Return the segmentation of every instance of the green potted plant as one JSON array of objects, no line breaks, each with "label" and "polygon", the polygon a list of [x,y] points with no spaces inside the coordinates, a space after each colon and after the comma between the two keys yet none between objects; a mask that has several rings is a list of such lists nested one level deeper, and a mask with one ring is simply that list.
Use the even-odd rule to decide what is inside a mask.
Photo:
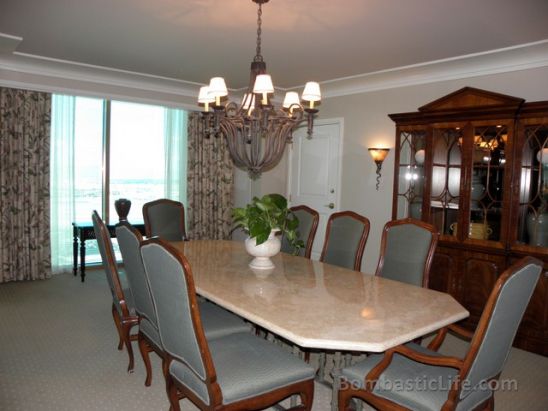
[{"label": "green potted plant", "polygon": [[297,231],[299,223],[298,219],[288,207],[287,201],[285,197],[279,194],[268,194],[260,198],[254,197],[251,203],[244,208],[233,208],[233,215],[235,228],[241,228],[250,235],[246,242],[246,250],[252,255],[256,257],[249,265],[253,268],[272,268],[273,265],[269,258],[279,252],[281,245],[280,239],[276,234],[280,234],[284,236],[297,254],[304,245],[303,240],[299,240]]}]

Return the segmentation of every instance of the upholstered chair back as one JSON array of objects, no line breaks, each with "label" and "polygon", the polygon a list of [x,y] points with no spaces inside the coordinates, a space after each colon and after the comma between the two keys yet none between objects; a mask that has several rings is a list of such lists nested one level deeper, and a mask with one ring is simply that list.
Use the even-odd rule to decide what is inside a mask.
[{"label": "upholstered chair back", "polygon": [[167,243],[159,239],[152,239],[144,242],[141,246],[141,252],[154,304],[156,308],[158,328],[162,345],[165,351],[185,368],[183,384],[194,390],[202,398],[208,398],[206,381],[207,377],[206,361],[212,364],[211,359],[200,319],[191,270],[185,257],[180,254]]},{"label": "upholstered chair back", "polygon": [[140,251],[140,244],[142,241],[142,237],[139,231],[126,222],[121,222],[116,227],[116,235],[118,242],[124,265],[124,270],[126,274],[129,285],[133,295],[136,313],[150,322],[156,327],[156,315],[151,296]]},{"label": "upholstered chair back", "polygon": [[429,272],[439,234],[433,226],[420,221],[409,219],[388,222],[384,228],[381,243],[381,250],[376,275],[414,285],[427,287],[428,283]]},{"label": "upholstered chair back", "polygon": [[177,201],[166,199],[162,199],[144,204],[143,209],[143,214],[145,225],[145,230],[147,238],[157,236],[167,241],[180,241],[186,239],[185,225],[184,208],[183,204]]},{"label": "upholstered chair back", "polygon": [[[120,316],[124,315],[122,308],[120,302],[125,299],[116,264],[115,256],[111,240],[108,229],[96,211],[93,211],[92,216],[92,220],[95,234],[102,261],[106,276],[112,296],[114,304]],[[128,304],[131,298],[125,303]]]},{"label": "upholstered chair back", "polygon": [[[291,210],[299,220],[298,238],[304,242],[304,247],[300,249],[297,255],[307,257],[305,258],[310,258],[312,247],[317,229],[319,218],[318,212],[304,205],[292,207]],[[294,250],[285,237],[282,237],[281,251],[286,253],[293,254]]]},{"label": "upholstered chair back", "polygon": [[[470,346],[475,347],[478,342],[480,343],[468,374],[462,377],[470,384],[464,385],[460,395],[461,399],[467,396],[482,382],[498,376],[502,370],[511,348],[517,330],[535,287],[542,269],[542,262],[531,258],[526,258],[514,266],[509,268],[498,280],[484,310],[477,329]],[[469,354],[474,356],[476,349],[472,347]]]},{"label": "upholstered chair back", "polygon": [[328,220],[324,244],[320,261],[331,264],[359,271],[360,270],[362,258],[370,227],[370,223],[367,218],[351,211],[345,211],[332,214]]}]

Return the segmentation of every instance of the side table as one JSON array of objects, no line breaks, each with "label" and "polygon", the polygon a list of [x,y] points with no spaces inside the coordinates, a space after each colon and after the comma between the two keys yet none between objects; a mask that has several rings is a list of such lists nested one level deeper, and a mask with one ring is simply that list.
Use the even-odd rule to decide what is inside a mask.
[{"label": "side table", "polygon": [[[80,246],[80,271],[81,281],[85,282],[85,261],[86,249],[85,242],[88,240],[94,240],[96,238],[92,222],[73,222],[73,273],[76,277],[78,269],[78,243]],[[115,238],[116,234],[115,230],[116,224],[107,226],[111,238]],[[145,229],[144,224],[132,224],[136,229],[140,231],[142,235],[145,235]]]}]

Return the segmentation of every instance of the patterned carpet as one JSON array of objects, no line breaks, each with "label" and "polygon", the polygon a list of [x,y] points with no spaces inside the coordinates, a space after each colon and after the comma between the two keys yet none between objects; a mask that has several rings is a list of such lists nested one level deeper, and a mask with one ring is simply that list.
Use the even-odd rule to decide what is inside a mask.
[{"label": "patterned carpet", "polygon": [[[134,374],[126,374],[127,352],[116,350],[117,336],[110,313],[110,294],[102,271],[92,270],[83,284],[71,275],[60,275],[46,281],[0,284],[0,410],[12,411],[111,410],[168,410],[168,405],[158,359],[152,355],[154,373],[152,387],[144,387],[145,371],[136,347],[136,365]],[[548,395],[545,388],[548,378],[548,358],[513,349],[502,378],[516,378],[519,390],[511,392],[497,392],[496,397],[496,410],[511,410],[548,411]],[[329,411],[331,394],[328,389],[317,384],[313,410],[318,411]],[[455,338],[449,338],[442,350],[446,354],[461,355],[467,346]],[[192,404],[185,401],[181,403],[183,410],[196,410]]]}]

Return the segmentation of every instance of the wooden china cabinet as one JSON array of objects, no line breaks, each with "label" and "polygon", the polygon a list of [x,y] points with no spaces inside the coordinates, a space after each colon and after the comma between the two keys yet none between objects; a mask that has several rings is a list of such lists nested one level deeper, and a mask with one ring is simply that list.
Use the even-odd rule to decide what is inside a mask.
[{"label": "wooden china cabinet", "polygon": [[[477,89],[466,87],[419,108],[417,112],[396,114],[388,116],[396,122],[396,156],[393,207],[393,218],[413,217],[434,224],[441,234],[430,275],[430,288],[450,293],[470,311],[470,317],[462,324],[470,328],[476,327],[487,299],[498,276],[513,262],[525,255],[532,255],[542,260],[547,270],[548,263],[548,101],[527,103],[523,99]],[[516,337],[515,346],[548,356],[548,277],[545,270],[541,276]]]}]

